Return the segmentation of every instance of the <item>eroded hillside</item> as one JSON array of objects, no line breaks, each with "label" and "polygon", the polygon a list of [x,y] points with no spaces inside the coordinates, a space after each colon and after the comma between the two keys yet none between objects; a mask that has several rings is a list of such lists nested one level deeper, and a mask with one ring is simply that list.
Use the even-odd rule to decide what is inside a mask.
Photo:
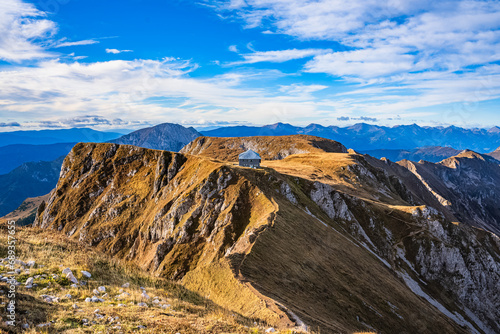
[{"label": "eroded hillside", "polygon": [[465,150],[458,155],[444,160],[436,164],[423,161],[416,163],[405,160],[398,163],[416,175],[435,197],[457,217],[460,221],[486,229],[500,235],[500,187],[500,166],[498,161],[488,156]]},{"label": "eroded hillside", "polygon": [[362,330],[388,333],[499,332],[500,302],[497,297],[500,291],[500,243],[496,235],[461,224],[453,223],[455,216],[441,204],[413,173],[404,167],[353,153],[322,153],[294,155],[280,161],[268,161],[263,169],[241,168],[193,156],[112,144],[78,144],[65,159],[58,184],[47,203],[40,207],[36,226],[57,231],[158,275],[180,281],[183,285],[244,316],[259,319],[275,326],[320,329],[322,333],[349,333]]}]

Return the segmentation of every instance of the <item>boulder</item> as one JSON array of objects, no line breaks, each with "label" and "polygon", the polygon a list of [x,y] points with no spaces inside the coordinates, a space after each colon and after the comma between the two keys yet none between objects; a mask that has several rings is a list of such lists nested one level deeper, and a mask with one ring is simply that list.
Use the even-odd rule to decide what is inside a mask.
[{"label": "boulder", "polygon": [[89,278],[91,278],[91,273],[87,272],[89,271],[82,270],[81,273],[84,277]]},{"label": "boulder", "polygon": [[25,285],[27,289],[28,288],[32,288],[33,283],[34,279],[33,277],[29,277],[26,281]]}]

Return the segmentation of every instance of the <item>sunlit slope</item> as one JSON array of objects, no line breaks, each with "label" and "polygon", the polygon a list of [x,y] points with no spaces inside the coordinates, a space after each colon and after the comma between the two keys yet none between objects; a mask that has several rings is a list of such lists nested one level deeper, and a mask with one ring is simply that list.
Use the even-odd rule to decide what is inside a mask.
[{"label": "sunlit slope", "polygon": [[338,142],[331,140],[314,136],[304,135],[291,135],[289,136],[268,136],[234,137],[225,138],[215,137],[198,137],[183,148],[180,153],[200,156],[225,161],[238,161],[238,155],[248,149],[254,150],[265,160],[279,160],[284,158],[293,154],[331,152],[347,152],[346,148]]},{"label": "sunlit slope", "polygon": [[[78,144],[65,160],[58,185],[41,209],[36,225],[66,234],[124,261],[130,261],[157,275],[176,280],[216,302],[245,316],[257,318],[282,328],[309,326],[324,333],[364,331],[441,333],[446,332],[492,332],[498,328],[498,301],[494,297],[499,290],[498,279],[500,275],[498,240],[491,234],[453,223],[441,209],[433,206],[437,201],[419,182],[418,178],[404,167],[383,162],[356,154],[332,153],[293,155],[280,161],[265,162],[263,169],[249,169],[194,156],[108,144]],[[398,177],[397,172],[407,175],[408,179]],[[460,267],[449,266],[458,260]]]}]

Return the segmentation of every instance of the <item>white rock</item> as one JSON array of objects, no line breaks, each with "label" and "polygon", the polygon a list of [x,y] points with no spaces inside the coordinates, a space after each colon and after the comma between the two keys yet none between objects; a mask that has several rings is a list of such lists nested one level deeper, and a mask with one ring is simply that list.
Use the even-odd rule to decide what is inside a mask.
[{"label": "white rock", "polygon": [[70,294],[66,294],[65,296],[66,298],[71,299],[72,297],[72,295]]},{"label": "white rock", "polygon": [[122,285],[122,288],[129,288],[130,287],[130,283],[126,283]]},{"label": "white rock", "polygon": [[23,330],[24,329],[28,329],[29,328],[29,324],[26,323],[22,325]]},{"label": "white rock", "polygon": [[147,299],[148,301],[151,297],[145,292],[147,291],[143,291],[141,295],[141,297]]},{"label": "white rock", "polygon": [[116,298],[120,299],[124,299],[128,297],[129,295],[130,297],[130,294],[126,292],[123,292],[123,293],[117,296]]},{"label": "white rock", "polygon": [[77,304],[76,303],[72,305],[73,310],[74,309],[78,309],[79,308]]},{"label": "white rock", "polygon": [[106,292],[106,290],[105,286],[100,286],[96,289],[98,289],[98,291],[102,292]]},{"label": "white rock", "polygon": [[45,300],[43,301],[45,301],[49,303],[53,302],[53,297],[45,295],[40,296]]},{"label": "white rock", "polygon": [[146,303],[143,302],[136,304],[141,307],[148,307],[148,305]]},{"label": "white rock", "polygon": [[273,328],[271,327],[269,328],[264,332],[268,333],[272,333],[277,331]]},{"label": "white rock", "polygon": [[30,267],[34,267],[35,265],[35,261],[33,260],[31,260],[27,262],[26,265]]},{"label": "white rock", "polygon": [[76,284],[78,283],[78,281],[74,275],[73,276],[73,272],[72,274],[71,272],[67,274],[66,277],[69,280],[73,283]]},{"label": "white rock", "polygon": [[68,273],[72,273],[71,269],[70,268],[66,268],[62,270],[62,274],[67,275]]},{"label": "white rock", "polygon": [[81,272],[83,276],[87,278],[91,278],[91,273],[90,273],[87,271],[82,270]]},{"label": "white rock", "polygon": [[28,288],[32,288],[32,286],[34,279],[33,277],[29,277],[26,281],[25,285],[27,289]]},{"label": "white rock", "polygon": [[92,302],[91,298],[87,297],[86,299],[85,297],[85,302]]}]

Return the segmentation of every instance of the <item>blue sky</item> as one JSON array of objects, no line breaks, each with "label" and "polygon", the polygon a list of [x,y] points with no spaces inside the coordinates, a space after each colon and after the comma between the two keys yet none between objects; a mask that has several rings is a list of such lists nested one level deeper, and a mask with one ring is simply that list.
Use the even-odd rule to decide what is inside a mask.
[{"label": "blue sky", "polygon": [[85,126],[97,129],[128,128],[133,129],[164,122],[174,122],[197,127],[284,122],[300,125],[315,123],[345,126],[360,122],[384,125],[416,123],[422,125],[455,125],[465,127],[489,127],[500,124],[500,3],[496,1],[420,1],[413,3],[404,0],[378,1],[295,0],[169,1],[145,0],[100,1],[92,0],[1,0],[0,10],[0,131]]}]

